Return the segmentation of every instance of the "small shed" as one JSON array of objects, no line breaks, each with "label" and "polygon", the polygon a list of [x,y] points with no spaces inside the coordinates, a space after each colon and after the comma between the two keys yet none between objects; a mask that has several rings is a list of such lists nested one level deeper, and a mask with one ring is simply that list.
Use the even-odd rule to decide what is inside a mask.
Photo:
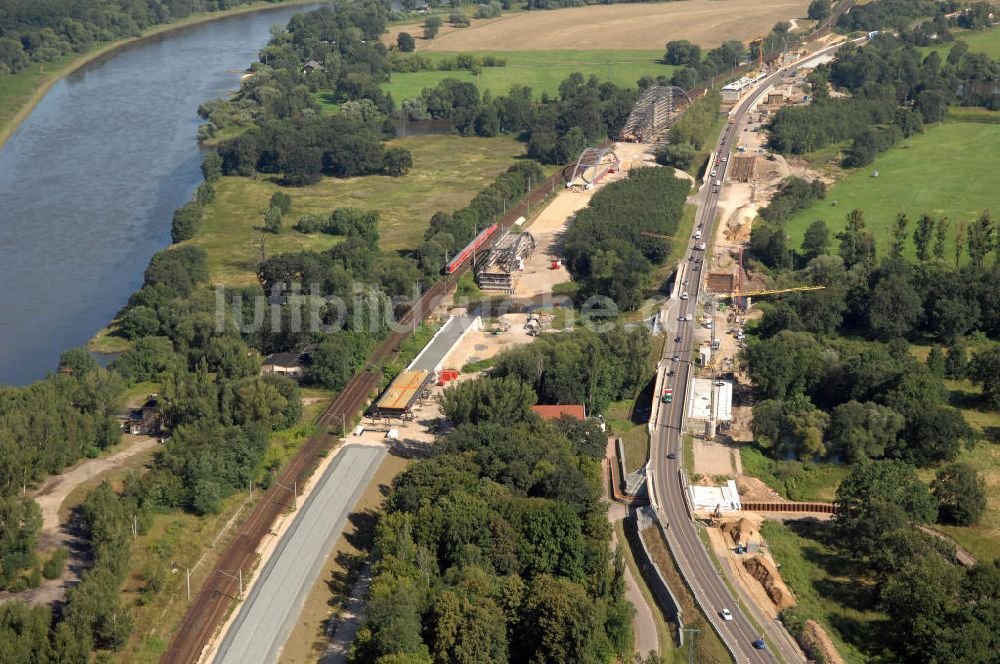
[{"label": "small shed", "polygon": [[309,346],[301,352],[285,352],[273,354],[264,359],[261,369],[261,375],[274,374],[283,376],[300,381],[308,372],[311,366],[312,354],[315,346]]},{"label": "small shed", "polygon": [[315,60],[309,60],[304,64],[303,69],[303,73],[310,73],[314,71],[324,71],[325,68],[322,64]]},{"label": "small shed", "polygon": [[132,435],[158,435],[162,430],[162,417],[159,406],[158,398],[155,394],[149,396],[142,406],[135,408],[130,408],[123,423],[123,429]]}]

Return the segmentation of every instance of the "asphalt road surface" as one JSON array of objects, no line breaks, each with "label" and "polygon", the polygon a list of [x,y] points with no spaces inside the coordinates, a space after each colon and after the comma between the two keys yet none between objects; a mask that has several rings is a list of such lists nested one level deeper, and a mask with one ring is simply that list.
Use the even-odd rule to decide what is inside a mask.
[{"label": "asphalt road surface", "polygon": [[348,515],[367,486],[386,452],[385,447],[347,445],[330,464],[304,504],[263,570],[260,577],[225,636],[213,661],[217,664],[268,664],[278,661],[278,655],[299,615],[302,605],[330,551],[343,530]]},{"label": "asphalt road surface", "polygon": [[[733,121],[722,130],[717,148],[717,163],[710,164],[709,170],[716,169],[718,174],[703,186],[697,220],[702,239],[691,240],[677,273],[681,284],[666,307],[663,322],[670,339],[680,338],[666,345],[664,360],[674,375],[663,378],[663,386],[674,389],[673,403],[661,405],[652,438],[651,459],[656,497],[672,550],[677,552],[678,564],[708,618],[738,655],[738,662],[771,663],[779,661],[771,649],[776,648],[785,664],[803,661],[803,657],[779,624],[766,622],[762,625],[764,633],[752,625],[713,564],[688,513],[679,479],[682,455],[682,436],[691,375],[691,357],[694,350],[697,300],[702,285],[705,251],[695,249],[696,245],[711,238],[718,206],[719,192],[714,183],[719,180],[724,182],[741,125],[748,109],[776,82],[791,69],[786,67],[768,76],[731,114]],[[767,648],[759,651],[751,643],[763,637]],[[837,45],[813,53],[809,58],[836,50]],[[724,608],[729,609],[734,619],[727,621],[720,615]],[[680,300],[679,294],[687,291],[689,297]]]}]

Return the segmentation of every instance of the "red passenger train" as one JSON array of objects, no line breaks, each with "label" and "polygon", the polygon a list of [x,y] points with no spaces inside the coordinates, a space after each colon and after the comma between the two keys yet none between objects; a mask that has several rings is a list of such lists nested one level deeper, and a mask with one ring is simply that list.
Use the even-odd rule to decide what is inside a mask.
[{"label": "red passenger train", "polygon": [[446,274],[454,274],[461,266],[468,259],[494,235],[497,230],[498,226],[494,223],[482,231],[467,245],[446,265],[445,270]]}]

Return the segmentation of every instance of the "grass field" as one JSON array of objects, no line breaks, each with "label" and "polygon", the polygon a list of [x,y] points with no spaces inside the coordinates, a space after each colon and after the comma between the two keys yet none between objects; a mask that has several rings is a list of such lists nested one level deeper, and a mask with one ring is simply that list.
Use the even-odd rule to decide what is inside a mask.
[{"label": "grass field", "polygon": [[[966,421],[977,433],[975,446],[971,449],[963,449],[958,460],[967,463],[981,473],[986,481],[988,498],[987,509],[979,523],[966,527],[944,526],[934,526],[944,532],[982,561],[1000,557],[1000,443],[1000,412],[987,410],[981,405],[981,389],[968,381],[945,380],[949,402],[961,411]],[[925,360],[930,350],[930,346],[911,346],[911,352],[921,360]],[[935,469],[920,470],[921,478],[928,482],[933,481]],[[973,354],[977,349],[973,346],[968,351]]]},{"label": "grass field", "polygon": [[[853,171],[830,188],[825,198],[790,219],[786,227],[792,246],[799,247],[808,224],[818,219],[824,220],[833,234],[845,227],[847,214],[856,207],[864,211],[866,223],[876,236],[880,253],[887,251],[891,229],[898,211],[906,211],[912,224],[925,212],[948,217],[952,222],[952,236],[947,243],[946,257],[953,257],[955,222],[971,222],[985,209],[993,208],[997,212],[997,185],[991,174],[1000,171],[1000,126],[980,123],[945,122],[909,139],[879,156],[871,166]],[[872,170],[878,170],[879,178],[870,177]],[[907,245],[907,253],[913,254],[912,242]]]},{"label": "grass field", "polygon": [[[682,2],[585,6],[551,11],[532,11],[510,14],[494,19],[473,22],[471,27],[441,33],[433,40],[417,39],[417,50],[432,51],[598,49],[663,49],[667,41],[683,38],[706,47],[714,47],[728,39],[748,40],[766,33],[777,21],[805,17],[808,0],[760,0],[751,3],[740,0],[686,0]],[[396,33],[403,31],[418,36],[423,32],[418,24],[394,26],[386,40],[395,43]]]},{"label": "grass field", "polygon": [[778,461],[764,455],[764,453],[754,446],[744,445],[739,450],[744,473],[759,479],[786,498],[796,501],[821,501],[828,502],[834,499],[837,486],[850,469],[846,466],[832,463],[804,462],[792,460]]},{"label": "grass field", "polygon": [[400,138],[389,144],[411,150],[414,166],[404,177],[369,176],[345,179],[325,178],[318,184],[301,188],[283,188],[268,179],[226,177],[216,184],[216,200],[206,208],[202,229],[190,243],[206,248],[212,281],[234,285],[252,283],[258,251],[254,245],[271,195],[278,190],[285,190],[294,199],[291,211],[285,218],[285,228],[281,234],[264,234],[267,255],[296,250],[323,250],[340,241],[338,237],[322,234],[302,234],[290,228],[302,214],[311,213],[327,215],[336,207],[353,207],[378,210],[381,215],[382,246],[389,250],[416,246],[420,242],[430,217],[438,210],[451,211],[466,205],[475,194],[523,153],[523,145],[510,137],[488,138],[469,138],[441,135]]},{"label": "grass field", "polygon": [[645,465],[649,452],[649,436],[646,424],[633,422],[630,418],[631,402],[615,402],[608,407],[606,417],[612,433],[616,436],[621,437],[625,454],[625,472],[632,472],[641,468]]},{"label": "grass field", "polygon": [[838,554],[828,524],[814,520],[801,520],[785,523],[767,520],[762,524],[761,532],[775,560],[779,564],[782,578],[793,592],[801,615],[817,621],[825,628],[842,656],[851,664],[871,661],[879,651],[879,638],[887,623],[887,618],[884,614],[868,609],[875,601],[873,586],[864,580],[867,572],[862,566]]},{"label": "grass field", "polygon": [[[453,78],[476,83],[481,92],[490,91],[495,95],[505,95],[514,84],[529,86],[537,97],[542,93],[558,94],[558,85],[572,73],[579,72],[588,78],[592,73],[602,80],[609,80],[619,85],[633,87],[641,76],[670,76],[676,67],[662,64],[663,49],[651,50],[575,50],[541,51],[476,51],[481,55],[495,55],[505,58],[507,66],[484,68],[479,76],[468,70],[442,71],[425,71],[409,73],[392,73],[390,82],[383,86],[397,102],[418,96],[422,89],[433,87],[444,78]],[[432,61],[455,55],[450,53],[428,53]]]},{"label": "grass field", "polygon": [[[1000,29],[996,27],[991,29],[976,31],[954,31],[953,34],[957,41],[963,41],[969,44],[969,52],[984,53],[995,59],[1000,57]],[[951,43],[920,48],[921,53],[925,55],[932,51],[937,50],[944,61],[955,42]]]}]

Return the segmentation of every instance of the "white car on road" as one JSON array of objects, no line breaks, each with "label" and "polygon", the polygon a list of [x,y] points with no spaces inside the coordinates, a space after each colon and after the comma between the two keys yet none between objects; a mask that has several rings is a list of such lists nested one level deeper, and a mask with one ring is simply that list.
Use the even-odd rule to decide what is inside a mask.
[{"label": "white car on road", "polygon": [[723,608],[720,612],[720,616],[726,621],[733,621],[733,616],[728,608]]},{"label": "white car on road", "polygon": [[689,296],[687,291],[681,292],[680,299],[685,300],[687,300]]}]

